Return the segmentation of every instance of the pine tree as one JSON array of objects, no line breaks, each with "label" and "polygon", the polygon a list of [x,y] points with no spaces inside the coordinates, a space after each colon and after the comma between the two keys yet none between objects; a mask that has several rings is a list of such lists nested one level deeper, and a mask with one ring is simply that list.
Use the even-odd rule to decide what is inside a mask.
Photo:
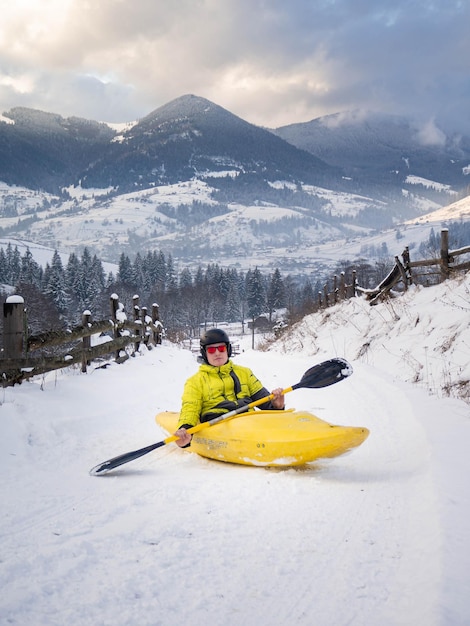
[{"label": "pine tree", "polygon": [[187,287],[192,287],[193,282],[192,277],[191,271],[187,268],[183,268],[179,276],[179,280],[178,281],[179,285],[179,289],[182,290],[189,288]]},{"label": "pine tree", "polygon": [[[31,284],[38,288],[41,288],[43,276],[43,270],[34,259],[32,254],[28,248],[27,248],[21,260],[20,282],[26,284]],[[0,261],[0,267],[1,265],[1,259]]]},{"label": "pine tree", "polygon": [[143,261],[140,252],[137,252],[135,257],[134,262],[131,267],[131,273],[132,277],[131,282],[136,292],[140,293],[143,289],[144,281]]},{"label": "pine tree", "polygon": [[0,283],[7,284],[8,275],[8,271],[6,255],[4,249],[0,247]]},{"label": "pine tree", "polygon": [[163,252],[159,250],[159,253],[154,252],[149,266],[149,276],[150,288],[155,292],[157,300],[160,300],[162,295],[166,289],[166,259]]},{"label": "pine tree", "polygon": [[[66,287],[70,297],[70,306],[75,310],[78,306],[79,299],[78,297],[78,293],[80,289],[80,262],[75,253],[70,253],[65,272],[66,276]],[[70,317],[72,319],[76,316],[72,314]]]},{"label": "pine tree", "polygon": [[176,272],[174,267],[172,255],[169,253],[166,265],[166,290],[170,293],[176,293],[177,289],[177,285],[178,281]]},{"label": "pine tree", "polygon": [[148,251],[143,261],[142,272],[142,287],[145,293],[149,293],[151,290],[154,283],[155,282],[153,278],[154,270],[153,268],[154,264],[154,253]]},{"label": "pine tree", "polygon": [[184,268],[181,272],[178,279],[178,293],[177,297],[178,307],[178,314],[179,318],[182,322],[185,329],[192,328],[194,324],[195,320],[193,312],[193,305],[192,307],[194,292],[193,281],[191,272],[188,268]]},{"label": "pine tree", "polygon": [[272,322],[272,315],[275,309],[283,307],[285,303],[285,293],[283,281],[279,270],[277,267],[269,280],[269,283],[266,298],[267,309],[269,314],[269,321]]},{"label": "pine tree", "polygon": [[254,348],[255,320],[264,310],[265,306],[265,291],[261,273],[257,267],[254,268],[256,269],[247,271],[246,280],[246,297],[248,313],[252,321],[252,348]]},{"label": "pine tree", "polygon": [[132,275],[132,265],[130,260],[128,256],[123,253],[121,253],[119,260],[119,266],[117,278],[119,282],[121,282],[127,285],[132,285],[133,276]]},{"label": "pine tree", "polygon": [[246,297],[249,315],[253,320],[260,315],[265,310],[266,302],[264,283],[262,275],[257,266],[255,269],[247,271],[246,282]]},{"label": "pine tree", "polygon": [[81,312],[82,313],[84,309],[88,309],[92,308],[92,295],[94,291],[94,287],[92,283],[92,258],[88,248],[85,247],[80,260],[80,273],[79,286],[80,284],[79,296]]},{"label": "pine tree", "polygon": [[193,298],[190,306],[192,311],[191,320],[191,326],[195,335],[197,336],[199,332],[199,328],[200,324],[207,323],[210,309],[210,301],[206,276],[201,266],[199,266],[193,279]]},{"label": "pine tree", "polygon": [[228,290],[225,301],[225,309],[224,318],[229,322],[235,322],[240,321],[242,304],[241,299],[239,285],[239,277],[236,269],[227,270],[227,276]]},{"label": "pine tree", "polygon": [[6,283],[13,286],[17,284],[20,278],[21,270],[21,256],[16,245],[14,250],[10,242],[7,246],[6,257]]},{"label": "pine tree", "polygon": [[109,303],[107,299],[104,299],[105,279],[105,275],[101,260],[94,254],[91,263],[89,277],[89,286],[87,296],[88,306],[92,311],[94,316],[102,316],[109,308]]},{"label": "pine tree", "polygon": [[61,315],[65,314],[69,305],[69,299],[67,295],[66,282],[66,277],[61,258],[58,252],[55,251],[52,258],[51,265],[47,264],[44,274],[44,281],[43,292],[52,299]]}]

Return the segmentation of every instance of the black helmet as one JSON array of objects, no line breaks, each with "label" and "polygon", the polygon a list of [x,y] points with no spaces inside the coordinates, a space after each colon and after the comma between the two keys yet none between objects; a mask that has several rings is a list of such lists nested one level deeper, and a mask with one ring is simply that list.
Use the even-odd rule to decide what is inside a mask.
[{"label": "black helmet", "polygon": [[225,331],[221,329],[217,328],[212,328],[205,331],[202,335],[200,339],[201,354],[205,362],[207,362],[206,352],[205,347],[212,344],[219,343],[225,343],[227,347],[227,352],[229,359],[232,354],[232,348],[229,337]]}]

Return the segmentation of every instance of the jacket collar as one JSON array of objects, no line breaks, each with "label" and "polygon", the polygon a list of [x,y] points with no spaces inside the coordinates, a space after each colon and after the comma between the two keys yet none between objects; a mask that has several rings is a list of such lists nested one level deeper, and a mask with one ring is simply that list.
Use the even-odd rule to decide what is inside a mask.
[{"label": "jacket collar", "polygon": [[233,369],[233,365],[231,360],[228,361],[228,362],[221,366],[220,367],[214,366],[204,363],[200,365],[200,371],[208,372],[208,373],[216,371],[221,373],[224,374],[229,374],[232,369]]}]

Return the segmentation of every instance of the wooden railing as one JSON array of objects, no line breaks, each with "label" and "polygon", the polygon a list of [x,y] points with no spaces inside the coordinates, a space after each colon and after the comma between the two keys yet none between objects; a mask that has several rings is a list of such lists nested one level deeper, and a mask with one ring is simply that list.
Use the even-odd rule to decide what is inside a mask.
[{"label": "wooden railing", "polygon": [[[342,300],[353,297],[359,293],[364,294],[372,306],[388,295],[391,290],[400,283],[406,292],[409,285],[419,282],[424,282],[423,277],[437,276],[438,281],[446,280],[457,272],[470,269],[470,261],[457,262],[456,259],[462,255],[470,254],[470,245],[449,251],[449,234],[448,229],[442,229],[440,251],[439,256],[433,259],[419,259],[415,261],[411,261],[409,248],[407,246],[402,254],[402,261],[395,255],[395,263],[388,275],[374,288],[365,288],[357,285],[356,270],[352,270],[352,279],[350,284],[346,284],[344,273],[333,277],[333,290],[328,292],[328,285],[325,285],[323,291],[318,293],[318,308],[325,308],[333,305]],[[420,268],[426,268],[426,271],[419,271]]]},{"label": "wooden railing", "polygon": [[[375,304],[389,293],[391,289],[400,283],[406,292],[409,285],[419,282],[423,282],[423,277],[437,276],[437,280],[441,282],[449,278],[457,272],[470,269],[470,261],[456,263],[456,258],[462,255],[470,253],[470,245],[454,250],[449,250],[449,236],[448,229],[442,229],[440,251],[439,257],[432,259],[411,260],[408,246],[402,253],[402,262],[396,255],[395,264],[390,272],[379,285],[373,289],[363,289],[358,286],[358,291],[362,292],[370,301],[371,305]],[[432,268],[423,272],[415,271],[420,268]]]},{"label": "wooden railing", "polygon": [[[128,348],[131,347],[131,354],[135,354],[143,344],[149,348],[162,343],[163,327],[159,319],[159,306],[153,303],[150,316],[147,307],[139,307],[139,296],[133,296],[133,320],[128,320],[117,295],[113,294],[110,299],[111,309],[111,319],[92,321],[90,311],[85,311],[82,316],[82,324],[66,330],[52,330],[34,335],[28,335],[25,302],[20,295],[10,296],[4,304],[3,335],[3,348],[0,358],[2,386],[12,386],[36,375],[81,363],[81,372],[85,372],[92,361],[104,356],[114,354],[114,361],[121,362],[129,358]],[[93,346],[90,338],[94,336],[99,338]]]},{"label": "wooden railing", "polygon": [[343,300],[356,296],[357,285],[356,270],[352,270],[352,276],[351,283],[347,285],[345,272],[340,273],[339,280],[337,275],[333,275],[333,290],[329,293],[327,284],[324,285],[323,290],[318,293],[318,308],[326,308],[335,304],[342,300]]}]

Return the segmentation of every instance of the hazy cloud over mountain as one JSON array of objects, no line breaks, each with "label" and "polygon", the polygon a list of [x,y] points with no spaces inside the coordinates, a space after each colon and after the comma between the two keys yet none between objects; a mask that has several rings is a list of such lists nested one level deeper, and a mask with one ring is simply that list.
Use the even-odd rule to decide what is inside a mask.
[{"label": "hazy cloud over mountain", "polygon": [[470,3],[465,0],[301,0],[175,0],[102,0],[93,3],[80,0],[28,0],[12,3],[0,0],[0,113],[14,106],[28,106],[66,115],[74,115],[119,123],[136,119],[176,97],[189,92],[208,98],[253,123],[274,127],[342,111],[365,108],[420,117],[426,125],[444,121],[461,130],[470,131]]}]

